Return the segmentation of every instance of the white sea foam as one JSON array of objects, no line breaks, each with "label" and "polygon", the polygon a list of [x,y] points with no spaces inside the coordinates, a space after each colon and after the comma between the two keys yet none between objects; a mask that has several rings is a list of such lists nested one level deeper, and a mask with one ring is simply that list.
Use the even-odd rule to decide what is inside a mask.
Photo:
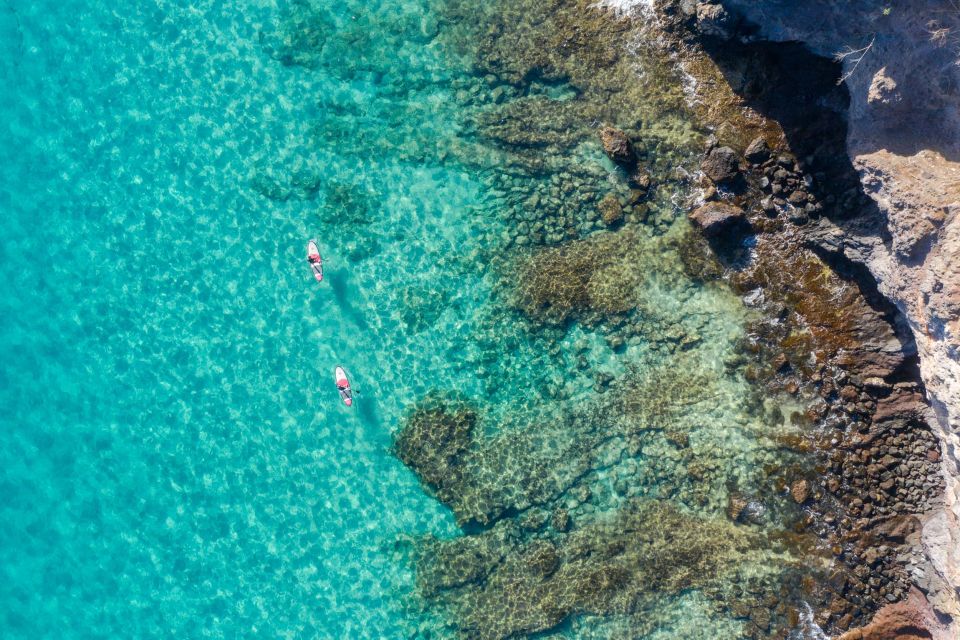
[{"label": "white sea foam", "polygon": [[800,620],[798,626],[793,630],[789,636],[790,640],[830,640],[830,638],[815,621],[813,612],[809,604],[804,603],[800,614]]},{"label": "white sea foam", "polygon": [[592,5],[598,8],[610,10],[614,12],[618,15],[629,15],[639,13],[649,13],[653,11],[654,7],[654,0],[599,0]]}]

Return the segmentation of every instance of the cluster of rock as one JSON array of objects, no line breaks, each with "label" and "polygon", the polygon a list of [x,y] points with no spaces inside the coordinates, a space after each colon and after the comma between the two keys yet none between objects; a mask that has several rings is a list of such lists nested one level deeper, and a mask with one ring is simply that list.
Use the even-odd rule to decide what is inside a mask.
[{"label": "cluster of rock", "polygon": [[[457,400],[431,396],[409,412],[395,441],[395,452],[450,509],[469,534],[452,540],[427,540],[418,547],[417,578],[423,596],[454,611],[457,629],[469,636],[502,638],[548,630],[576,613],[633,615],[635,629],[644,628],[644,612],[686,589],[698,589],[718,611],[742,619],[757,639],[781,632],[796,610],[801,575],[756,572],[770,543],[763,537],[772,519],[799,516],[799,508],[790,497],[761,492],[726,522],[717,503],[730,470],[690,447],[690,435],[697,420],[689,408],[705,397],[716,398],[715,379],[694,374],[694,367],[680,359],[669,367],[598,381],[596,401],[565,417],[485,436],[476,410]],[[777,456],[768,457],[763,466],[780,470]],[[620,502],[619,508],[602,507]]]},{"label": "cluster of rock", "polygon": [[[865,622],[876,608],[907,596],[911,580],[906,559],[921,526],[915,517],[939,506],[944,487],[939,472],[939,444],[927,425],[921,385],[909,376],[910,339],[893,321],[897,314],[849,270],[843,264],[827,265],[819,254],[818,227],[824,212],[850,213],[864,202],[856,192],[832,193],[815,157],[801,163],[789,151],[758,136],[741,152],[711,143],[702,159],[706,203],[690,211],[690,218],[728,266],[727,277],[756,306],[764,307],[774,322],[762,321],[755,325],[756,347],[766,371],[746,371],[754,380],[781,379],[784,391],[819,396],[798,422],[827,428],[823,450],[825,473],[815,478],[797,478],[788,487],[792,499],[811,514],[805,525],[817,531],[840,564],[834,574],[809,596],[821,625],[841,631]],[[727,512],[731,519],[750,523],[762,517],[762,506],[744,495],[731,494]],[[747,236],[753,252],[748,260],[735,260]]]},{"label": "cluster of rock", "polygon": [[869,624],[861,628],[851,630],[839,636],[836,640],[953,640],[954,636],[946,624],[940,619],[919,590],[912,588],[905,600],[884,607]]},{"label": "cluster of rock", "polygon": [[[917,543],[927,551],[925,592],[941,614],[960,618],[960,502],[960,442],[958,414],[960,410],[960,224],[960,95],[956,89],[960,79],[955,52],[946,42],[960,30],[960,14],[949,0],[922,0],[903,7],[875,0],[859,0],[853,3],[826,0],[798,3],[725,0],[711,3],[665,3],[666,10],[684,14],[705,39],[720,39],[721,47],[735,48],[744,43],[801,42],[819,56],[841,58],[839,76],[849,91],[849,106],[846,110],[845,151],[861,181],[860,193],[838,193],[847,214],[830,216],[818,241],[823,249],[868,267],[882,294],[894,303],[913,333],[926,395],[938,419],[932,422],[943,444],[941,466],[946,482],[945,509],[935,509],[922,518],[925,531]],[[785,185],[770,174],[768,206],[783,207],[776,199],[790,201],[774,189]],[[864,207],[863,193],[877,205]],[[947,586],[932,588],[928,578]],[[802,195],[791,195],[806,209]],[[799,85],[797,95],[810,89]]]}]

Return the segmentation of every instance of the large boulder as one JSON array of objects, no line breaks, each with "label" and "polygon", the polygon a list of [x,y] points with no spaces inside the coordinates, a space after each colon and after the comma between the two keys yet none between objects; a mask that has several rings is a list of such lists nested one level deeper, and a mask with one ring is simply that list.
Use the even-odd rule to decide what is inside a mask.
[{"label": "large boulder", "polygon": [[615,226],[623,221],[624,217],[623,208],[617,197],[613,194],[607,194],[598,205],[598,209],[605,225],[609,227]]},{"label": "large boulder", "polygon": [[708,237],[714,237],[728,230],[738,227],[742,227],[748,225],[744,210],[739,207],[721,202],[711,202],[699,207],[689,214],[690,221]]},{"label": "large boulder", "polygon": [[701,168],[706,176],[716,183],[730,182],[736,179],[740,173],[739,164],[739,159],[735,151],[728,146],[712,148],[707,154],[701,163]]},{"label": "large boulder", "polygon": [[605,124],[600,130],[599,134],[605,152],[610,159],[617,164],[626,167],[632,167],[636,162],[636,155],[632,144],[626,133],[621,130]]},{"label": "large boulder", "polygon": [[752,163],[759,164],[765,162],[770,156],[771,150],[767,143],[763,137],[757,137],[749,144],[744,154],[747,160]]}]

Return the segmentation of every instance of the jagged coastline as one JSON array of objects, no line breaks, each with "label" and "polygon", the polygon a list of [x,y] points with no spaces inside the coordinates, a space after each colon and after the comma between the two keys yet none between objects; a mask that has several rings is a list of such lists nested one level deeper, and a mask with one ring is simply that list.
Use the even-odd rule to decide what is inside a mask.
[{"label": "jagged coastline", "polygon": [[[740,61],[730,59],[729,50],[744,47],[802,47],[825,60],[836,56],[840,78],[849,93],[849,104],[837,110],[845,111],[845,149],[858,191],[871,199],[865,202],[852,198],[830,212],[810,211],[814,220],[800,220],[802,240],[827,260],[862,266],[875,281],[878,292],[896,306],[897,322],[908,326],[912,340],[905,350],[917,353],[927,404],[914,406],[940,438],[939,458],[946,487],[943,506],[920,515],[919,530],[908,537],[908,546],[919,552],[908,563],[912,583],[926,595],[925,601],[916,594],[878,614],[876,624],[890,632],[900,611],[913,610],[910,625],[922,619],[930,637],[952,637],[957,628],[943,626],[960,615],[960,475],[958,425],[960,406],[960,367],[957,332],[960,327],[960,173],[960,72],[956,42],[960,29],[960,12],[951,1],[924,0],[906,8],[868,0],[848,4],[822,0],[800,3],[729,0],[710,2],[683,1],[607,3],[619,9],[642,6],[646,17],[665,33],[668,44],[694,78],[716,93],[719,84],[735,95],[721,104],[700,104],[724,135],[737,137],[722,128],[738,128],[729,108],[742,107],[758,131],[768,118],[782,124],[790,147],[804,146],[802,129],[810,123],[790,124],[795,114],[757,98],[756,75],[746,71]],[[794,212],[796,203],[777,198],[779,185],[764,204]],[[705,52],[717,62],[717,69],[704,69],[695,59]],[[810,91],[801,72],[791,93],[800,96]],[[872,637],[870,627],[849,632],[845,638]],[[842,180],[842,166],[837,174],[827,171],[829,179]],[[687,46],[696,47],[696,55],[688,56]]]}]

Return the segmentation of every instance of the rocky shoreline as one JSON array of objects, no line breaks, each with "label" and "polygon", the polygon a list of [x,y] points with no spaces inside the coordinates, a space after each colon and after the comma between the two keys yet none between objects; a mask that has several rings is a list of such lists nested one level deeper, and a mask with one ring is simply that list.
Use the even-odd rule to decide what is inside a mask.
[{"label": "rocky shoreline", "polygon": [[[885,602],[899,602],[910,592],[909,605],[888,605],[893,609],[932,607],[925,637],[952,637],[958,612],[955,427],[956,341],[954,337],[956,273],[952,271],[958,252],[953,232],[958,184],[950,162],[921,152],[898,163],[890,153],[862,155],[866,126],[883,132],[871,137],[896,150],[902,133],[868,114],[904,97],[882,94],[895,89],[881,47],[861,70],[832,64],[795,44],[771,44],[766,38],[806,41],[816,53],[837,45],[836,23],[856,21],[847,13],[829,18],[834,2],[811,3],[825,16],[764,2],[656,2],[655,15],[644,14],[697,83],[694,99],[715,128],[718,143],[706,151],[703,163],[705,202],[690,217],[722,255],[746,233],[779,238],[773,250],[762,251],[794,277],[806,273],[797,254],[808,250],[860,287],[875,314],[852,311],[857,305],[839,304],[834,289],[805,281],[797,311],[808,323],[834,306],[839,316],[847,313],[860,330],[885,323],[889,329],[849,334],[861,353],[823,347],[839,336],[835,322],[823,336],[814,335],[795,355],[811,348],[826,367],[807,369],[805,379],[826,401],[828,409],[814,420],[837,428],[829,440],[834,449],[818,487],[823,497],[812,511],[839,525],[826,536],[836,554],[847,562],[854,575],[836,578],[835,589],[819,602],[818,623],[841,632]],[[916,35],[916,15],[901,18],[909,24],[878,26],[899,36],[912,65],[935,64],[936,46]],[[745,291],[756,285],[755,269],[734,270],[732,278]],[[763,282],[762,292],[775,297],[792,287],[775,279]],[[924,133],[942,130],[944,146],[957,139],[949,119]],[[880,637],[885,625],[876,623],[845,637]],[[853,97],[832,90],[824,77],[845,81]],[[919,177],[902,165],[932,162]],[[940,29],[956,19],[955,12],[935,16]],[[954,100],[957,92],[945,90],[938,102]],[[835,31],[808,33],[827,22]],[[860,578],[880,567],[864,584]]]}]

